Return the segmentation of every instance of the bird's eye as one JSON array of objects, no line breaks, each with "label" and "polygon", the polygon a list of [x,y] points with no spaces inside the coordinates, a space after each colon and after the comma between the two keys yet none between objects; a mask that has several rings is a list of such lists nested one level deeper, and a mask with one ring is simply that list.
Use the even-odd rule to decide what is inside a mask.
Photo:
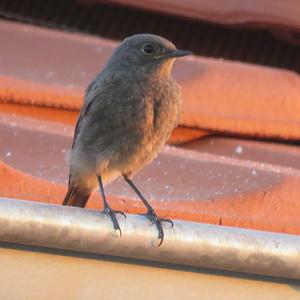
[{"label": "bird's eye", "polygon": [[154,54],[155,50],[154,46],[152,45],[153,44],[148,43],[144,44],[141,50],[145,55],[150,55]]}]

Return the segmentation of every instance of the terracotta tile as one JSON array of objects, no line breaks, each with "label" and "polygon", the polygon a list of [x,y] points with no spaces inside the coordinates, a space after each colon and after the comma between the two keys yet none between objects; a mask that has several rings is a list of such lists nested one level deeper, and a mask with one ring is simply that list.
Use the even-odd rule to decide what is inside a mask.
[{"label": "terracotta tile", "polygon": [[202,139],[198,139],[182,146],[187,149],[194,150],[205,153],[215,154],[223,156],[252,161],[288,167],[298,169],[300,169],[300,150],[299,146],[295,146],[269,142],[255,141],[218,137],[207,137]]},{"label": "terracotta tile", "polygon": [[[206,0],[191,0],[187,1],[171,0],[162,0],[154,1],[148,0],[144,1],[132,0],[110,0],[108,1],[156,11],[157,11],[199,19],[225,24],[246,24],[257,27],[285,27],[299,29],[300,27],[300,21],[299,19],[300,9],[297,1],[289,0],[284,1],[268,0],[255,0],[250,2],[237,0],[227,0],[226,3],[216,0],[212,1]],[[81,3],[92,4],[102,2],[101,0],[76,0]]]},{"label": "terracotta tile", "polygon": [[177,126],[172,132],[170,137],[167,142],[168,144],[175,145],[181,145],[192,141],[206,136],[209,135],[209,132],[196,128],[189,127],[183,126]]},{"label": "terracotta tile", "polygon": [[[213,223],[218,223],[223,225],[238,226],[266,230],[287,232],[299,234],[299,225],[298,218],[300,206],[298,199],[299,195],[298,184],[300,172],[294,169],[247,161],[243,161],[190,151],[169,148],[164,152],[165,158],[161,160],[167,171],[165,178],[169,181],[169,195],[164,195],[165,199],[173,199],[168,207],[169,214],[185,219]],[[155,168],[154,164],[150,167]],[[166,181],[160,180],[159,183]]]},{"label": "terracotta tile", "polygon": [[195,57],[184,60],[184,66],[176,65],[174,72],[177,76],[178,81],[182,84],[184,101],[181,123],[187,126],[196,127],[217,132],[222,132],[240,135],[287,139],[298,139],[300,132],[299,120],[300,108],[300,76],[293,72],[226,61],[217,61],[213,59],[202,59]]},{"label": "terracotta tile", "polygon": [[[134,177],[136,183],[162,216],[202,222],[300,234],[300,223],[299,219],[300,207],[299,196],[300,170],[263,163],[239,160],[231,158],[171,147],[167,147],[160,153],[155,161]],[[71,141],[71,135],[70,128],[63,131],[60,124],[51,122],[44,123],[39,121],[40,127],[36,125],[37,120],[18,119],[15,124],[12,120],[2,120],[0,128],[0,140],[6,140],[5,144],[0,144],[0,159],[5,163],[0,167],[1,196],[6,196],[58,203],[62,201],[66,187],[67,173],[67,167],[64,150],[68,148]],[[114,208],[133,213],[145,211],[143,205],[129,189],[122,180],[118,180],[105,188]],[[87,207],[101,209],[99,197],[95,192]]]},{"label": "terracotta tile", "polygon": [[[0,197],[3,197],[41,202],[56,204],[60,205],[64,196],[66,192],[66,186],[62,185],[35,177],[20,171],[4,163],[0,159]],[[102,208],[99,204],[99,198],[95,193],[90,200],[89,207],[97,207],[98,210]],[[114,203],[119,203],[117,202],[121,200],[109,195],[109,200]],[[121,201],[125,201],[122,198]]]},{"label": "terracotta tile", "polygon": [[[0,101],[7,101],[0,106],[6,114],[0,114],[0,140],[5,142],[0,143],[0,196],[12,197],[56,203],[61,203],[65,192],[68,170],[66,157],[72,140],[74,120],[82,101],[83,90],[89,80],[100,70],[115,44],[109,41],[1,21],[0,34],[7,42],[0,47],[0,78],[1,82]],[[134,177],[136,183],[162,216],[226,225],[300,234],[299,214],[300,210],[299,194],[300,176],[297,147],[266,144],[257,144],[247,141],[222,139],[206,139],[185,145],[197,151],[168,147],[160,153],[155,161]],[[184,103],[181,126],[173,137],[176,142],[185,142],[205,134],[201,129],[238,134],[288,139],[299,139],[300,85],[300,76],[291,72],[236,63],[197,58],[180,61],[175,67],[174,74],[183,87]],[[114,208],[133,213],[145,211],[143,205],[120,179],[105,188]],[[87,207],[101,209],[99,197],[95,192]],[[208,147],[209,141],[215,141],[218,145],[212,149]],[[214,154],[203,153],[204,146],[206,151]],[[23,56],[18,54],[21,48]],[[236,153],[231,158],[233,149]]]},{"label": "terracotta tile", "polygon": [[[210,132],[228,132],[232,134],[296,140],[300,137],[299,115],[300,111],[300,76],[293,72],[227,61],[196,57],[179,60],[174,67],[174,76],[182,86],[184,99],[182,116],[180,124],[186,127],[197,128]],[[81,107],[83,91],[89,81],[103,66],[105,61],[117,43],[97,38],[93,38],[78,34],[73,34],[8,22],[0,21],[0,32],[3,42],[0,52],[2,58],[0,62],[0,79],[1,83],[0,100],[30,105],[52,107],[77,110]]]},{"label": "terracotta tile", "polygon": [[60,200],[63,196],[65,188],[63,186],[59,186],[55,184],[52,184],[47,181],[33,177],[27,174],[25,174],[15,169],[4,163],[0,159],[0,196],[3,197],[13,198],[40,202],[55,203],[57,204],[61,202]]},{"label": "terracotta tile", "polygon": [[[9,114],[16,116],[24,116],[31,117],[38,120],[42,120],[55,122],[59,122],[63,127],[64,124],[75,125],[78,116],[79,110],[70,110],[54,108],[47,107],[41,106],[32,106],[19,104],[9,103],[0,103],[0,111],[2,113],[2,117],[9,119]],[[197,128],[192,128],[183,126],[179,126],[174,129],[167,143],[173,145],[181,145],[194,140],[201,137],[207,136],[208,132],[202,130]]]},{"label": "terracotta tile", "polygon": [[70,124],[74,125],[77,119],[80,110],[73,110],[61,109],[52,107],[40,106],[22,104],[9,102],[7,103],[0,102],[0,112],[3,114],[15,116],[25,116],[40,120],[59,122],[63,124]]}]

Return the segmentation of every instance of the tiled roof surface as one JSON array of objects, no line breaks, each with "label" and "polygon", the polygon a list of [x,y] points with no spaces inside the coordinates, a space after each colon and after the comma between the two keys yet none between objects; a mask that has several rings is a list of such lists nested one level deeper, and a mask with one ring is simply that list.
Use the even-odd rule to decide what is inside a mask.
[{"label": "tiled roof surface", "polygon": [[[136,183],[163,216],[224,225],[236,226],[281,232],[299,233],[300,196],[299,146],[280,144],[275,140],[298,141],[300,136],[300,75],[294,72],[234,62],[195,57],[178,62],[174,69],[174,76],[182,86],[184,99],[182,116],[179,127],[172,136],[171,143],[180,144],[180,148],[167,146],[154,162],[136,176]],[[0,107],[1,111],[0,120],[0,196],[56,203],[61,203],[65,192],[68,172],[66,158],[71,142],[74,123],[82,102],[83,91],[89,80],[99,72],[116,43],[111,41],[8,22],[0,21],[0,34],[3,42],[0,48]],[[144,211],[140,202],[119,180],[107,187],[107,192],[114,208],[133,213]],[[95,192],[87,207],[100,209],[100,202]],[[274,143],[245,140],[243,136],[273,139]],[[229,133],[240,139],[221,137]]]},{"label": "tiled roof surface", "polygon": [[[143,1],[133,0],[109,0],[110,2],[114,2],[159,11],[200,19],[227,24],[247,24],[261,26],[277,27],[282,26],[299,29],[300,27],[300,22],[299,18],[300,8],[296,0],[279,1],[273,0],[254,0],[249,3],[245,1],[233,0],[227,0],[225,5],[221,2],[217,0],[213,1],[201,0],[191,0],[187,1],[173,0],[159,0],[155,1],[147,0]],[[78,2],[90,4],[100,2],[100,0],[78,0]]]}]

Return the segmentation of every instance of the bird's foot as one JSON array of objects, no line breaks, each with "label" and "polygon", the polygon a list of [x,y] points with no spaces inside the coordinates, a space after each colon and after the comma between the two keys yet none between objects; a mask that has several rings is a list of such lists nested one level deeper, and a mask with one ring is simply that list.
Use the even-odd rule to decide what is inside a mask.
[{"label": "bird's foot", "polygon": [[111,209],[109,206],[106,206],[103,211],[105,213],[106,213],[111,220],[113,224],[114,228],[115,231],[119,231],[120,238],[121,236],[122,238],[122,232],[117,219],[116,216],[116,214],[120,214],[124,216],[126,219],[126,214],[121,211]]},{"label": "bird's foot", "polygon": [[144,215],[151,221],[151,225],[155,224],[157,228],[158,232],[158,238],[159,242],[157,246],[158,247],[161,245],[164,239],[164,232],[162,227],[162,223],[165,222],[170,223],[172,228],[173,226],[173,221],[169,219],[165,218],[159,218],[156,213],[153,209],[148,209],[148,212]]}]

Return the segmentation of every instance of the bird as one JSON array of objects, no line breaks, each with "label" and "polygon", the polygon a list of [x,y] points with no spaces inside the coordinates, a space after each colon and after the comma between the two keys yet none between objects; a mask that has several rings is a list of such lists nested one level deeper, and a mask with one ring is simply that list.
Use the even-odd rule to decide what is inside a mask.
[{"label": "bird", "polygon": [[152,34],[136,34],[124,39],[114,51],[103,69],[88,86],[85,92],[84,101],[75,128],[73,141],[70,154],[68,189],[62,204],[70,206],[85,207],[92,192],[98,187],[103,204],[103,212],[107,214],[115,230],[122,236],[122,232],[116,217],[117,212],[127,217],[123,212],[114,210],[109,205],[104,190],[104,184],[110,183],[121,175],[130,187],[136,193],[147,209],[146,217],[158,228],[158,247],[164,240],[163,222],[169,222],[173,226],[172,220],[160,218],[150,204],[132,181],[132,176],[152,161],[166,142],[172,131],[178,124],[181,108],[181,88],[171,76],[171,70],[174,62],[177,58],[193,54],[189,50],[178,50],[172,42],[160,36]]}]

